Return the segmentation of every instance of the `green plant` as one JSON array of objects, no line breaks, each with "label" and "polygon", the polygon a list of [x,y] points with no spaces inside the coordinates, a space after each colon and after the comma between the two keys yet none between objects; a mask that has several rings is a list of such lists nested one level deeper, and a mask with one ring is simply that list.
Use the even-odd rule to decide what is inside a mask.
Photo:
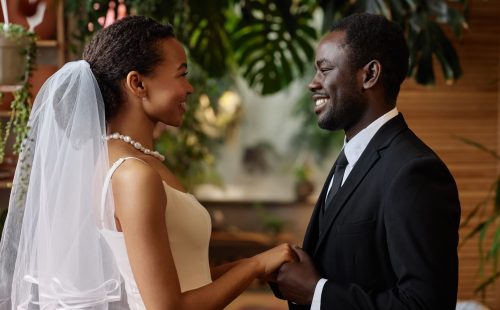
[{"label": "green plant", "polygon": [[[369,12],[381,14],[399,23],[405,32],[411,52],[409,75],[419,83],[428,85],[435,82],[433,59],[437,59],[446,80],[451,83],[461,76],[461,68],[457,54],[445,29],[449,26],[454,36],[460,38],[462,30],[467,27],[465,17],[468,7],[467,0],[448,1],[444,0],[319,0],[281,0],[275,1],[253,0],[124,0],[128,13],[150,16],[162,22],[170,22],[175,27],[179,40],[185,44],[194,62],[213,79],[241,74],[253,89],[264,95],[275,93],[287,87],[291,82],[310,74],[307,68],[312,67],[315,44],[322,33],[326,32],[333,22],[353,12]],[[304,125],[294,145],[311,150],[318,158],[322,158],[341,142],[341,133],[332,139],[331,134],[318,129],[312,111],[310,98],[307,93],[307,98],[299,100],[296,115]],[[78,32],[73,35],[80,49],[92,34],[102,26],[98,21],[107,15],[109,0],[68,0],[65,7],[67,12],[77,24]],[[188,138],[176,137],[179,153],[184,160],[192,163],[200,158],[201,153],[189,153],[187,146],[181,146]],[[201,144],[206,142],[199,129],[200,125],[197,120],[187,118],[183,130],[190,130]],[[209,148],[206,156],[212,152]]]},{"label": "green plant", "polygon": [[311,180],[311,168],[306,163],[296,168],[294,172],[295,172],[295,177],[298,183],[299,182],[307,182]]},{"label": "green plant", "polygon": [[[496,281],[500,274],[498,269],[500,244],[500,174],[493,183],[484,199],[476,205],[470,213],[466,216],[460,227],[467,227],[474,218],[479,218],[479,223],[474,225],[469,233],[462,239],[461,244],[462,245],[472,238],[477,238],[480,261],[480,265],[479,272],[483,279],[475,290],[475,292],[485,294],[485,290]],[[492,156],[496,161],[500,162],[500,155],[484,146],[474,141],[463,138],[458,139]],[[489,248],[485,248],[486,237],[489,233],[493,234],[492,242]],[[492,270],[490,274],[485,275],[484,270],[487,263],[491,263]],[[487,214],[489,206],[492,209]]]},{"label": "green plant", "polygon": [[[287,86],[295,79],[302,76],[313,55],[313,45],[318,33],[311,25],[316,4],[313,0],[301,1],[284,0],[278,1],[246,0],[247,1],[221,0],[187,1],[177,0],[170,1],[156,0],[139,1],[135,0],[125,0],[124,2],[130,10],[138,14],[150,16],[160,21],[169,21],[177,31],[177,36],[188,48],[194,61],[209,73],[211,77],[221,77],[229,71],[240,71],[250,84],[263,94],[275,93]],[[93,32],[101,27],[97,19],[106,15],[108,1],[98,0],[94,1],[74,0],[67,2],[67,11],[75,16],[80,29],[75,37],[81,46]],[[88,27],[89,23],[95,27],[91,32]]]},{"label": "green plant", "polygon": [[286,223],[284,220],[270,213],[263,205],[259,204],[254,204],[254,208],[260,221],[263,226],[264,230],[268,231],[275,235],[277,235],[282,232]]},{"label": "green plant", "polygon": [[[223,76],[227,71],[239,71],[252,87],[263,94],[274,93],[286,87],[294,80],[305,75],[305,68],[310,66],[314,53],[314,45],[321,32],[325,32],[334,21],[354,12],[370,12],[384,15],[400,24],[406,33],[411,52],[409,75],[415,78],[419,84],[433,84],[435,80],[433,64],[433,54],[440,64],[445,77],[450,83],[461,76],[461,70],[457,54],[447,35],[443,30],[444,26],[449,26],[455,36],[460,37],[463,29],[468,27],[464,16],[468,8],[468,0],[457,0],[453,1],[439,0],[428,1],[424,0],[323,0],[319,1],[307,0],[298,1],[290,0],[269,1],[261,0],[194,0],[190,1],[178,0],[124,0],[125,5],[134,13],[153,17],[158,20],[171,22],[178,31],[177,36],[191,51],[193,60],[197,63],[213,77]],[[106,16],[109,1],[99,0],[92,1],[80,0],[69,0],[66,5],[67,13],[73,13],[77,21],[79,32],[74,37],[82,44],[93,32],[101,27],[97,18]],[[315,27],[318,16],[315,12],[323,12],[322,29]],[[94,25],[89,29],[89,23]]]},{"label": "green plant", "polygon": [[295,174],[295,189],[296,197],[298,201],[303,201],[309,197],[314,191],[314,184],[312,179],[312,175],[311,166],[305,161],[294,170]]},{"label": "green plant", "polygon": [[[14,92],[14,98],[11,104],[11,113],[9,119],[4,128],[0,126],[0,162],[2,162],[5,155],[5,149],[7,141],[12,131],[15,136],[15,143],[13,149],[14,154],[18,154],[20,150],[22,142],[25,138],[28,131],[28,122],[30,111],[30,103],[31,95],[29,91],[31,86],[28,80],[32,73],[35,66],[36,58],[36,34],[27,30],[19,25],[11,24],[5,29],[3,23],[0,23],[0,35],[4,36],[26,46],[22,49],[22,53],[26,59],[23,75],[19,79],[20,88]],[[4,96],[0,92],[0,100]]]}]

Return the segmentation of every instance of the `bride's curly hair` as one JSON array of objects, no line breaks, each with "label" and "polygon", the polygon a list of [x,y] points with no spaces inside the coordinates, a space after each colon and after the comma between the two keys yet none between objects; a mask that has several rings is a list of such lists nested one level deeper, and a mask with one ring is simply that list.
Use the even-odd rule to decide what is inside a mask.
[{"label": "bride's curly hair", "polygon": [[102,94],[105,106],[105,114],[107,122],[113,118],[123,102],[123,95],[121,83],[130,71],[136,71],[144,75],[150,75],[157,64],[164,60],[161,53],[159,42],[164,39],[175,37],[174,28],[169,24],[161,24],[150,18],[142,16],[128,16],[103,29],[97,33],[85,48],[83,54],[83,59],[89,63],[97,81]]}]

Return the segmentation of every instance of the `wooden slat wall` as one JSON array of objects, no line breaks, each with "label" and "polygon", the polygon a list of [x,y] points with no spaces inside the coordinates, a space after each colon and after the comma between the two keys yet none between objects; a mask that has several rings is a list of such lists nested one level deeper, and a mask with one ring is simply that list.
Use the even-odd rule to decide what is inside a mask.
[{"label": "wooden slat wall", "polygon": [[[499,171],[497,162],[490,156],[460,141],[456,137],[464,137],[478,142],[500,153],[499,135],[500,75],[500,0],[471,0],[470,5],[469,30],[465,32],[462,40],[456,40],[455,45],[458,49],[464,73],[463,77],[453,86],[446,85],[439,70],[437,86],[430,88],[420,86],[409,80],[405,82],[398,103],[399,109],[405,116],[411,128],[427,143],[432,147],[447,164],[455,178],[459,188],[462,207],[462,220],[478,202],[485,198]],[[478,283],[478,272],[479,258],[476,240],[471,240],[459,250],[460,264],[459,299],[481,299],[481,296],[475,295],[473,292]],[[500,282],[489,290],[484,301],[492,309],[500,309]],[[460,231],[461,238],[471,229],[467,226]]]}]

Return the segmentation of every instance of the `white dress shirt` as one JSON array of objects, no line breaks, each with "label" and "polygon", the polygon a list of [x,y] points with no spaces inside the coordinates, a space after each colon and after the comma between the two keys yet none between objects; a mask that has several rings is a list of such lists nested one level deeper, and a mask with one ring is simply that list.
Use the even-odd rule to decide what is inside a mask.
[{"label": "white dress shirt", "polygon": [[[398,111],[396,107],[391,110],[377,119],[357,134],[346,143],[344,138],[344,152],[349,164],[346,167],[341,185],[343,185],[361,155],[373,137],[382,126],[391,119],[398,115]],[[323,278],[319,280],[316,286],[311,306],[311,310],[320,310],[321,300],[321,295],[325,284],[328,280]],[[326,197],[327,197],[332,185],[335,175],[333,175],[330,181]]]}]

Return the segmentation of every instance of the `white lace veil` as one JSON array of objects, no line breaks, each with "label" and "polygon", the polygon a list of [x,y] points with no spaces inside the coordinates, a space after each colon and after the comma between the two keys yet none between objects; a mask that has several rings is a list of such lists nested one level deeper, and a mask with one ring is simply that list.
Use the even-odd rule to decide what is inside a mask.
[{"label": "white lace veil", "polygon": [[[120,275],[112,254],[100,233],[102,227],[114,227],[112,198],[108,192],[102,199],[101,192],[108,167],[108,151],[104,137],[106,132],[104,103],[97,83],[88,63],[84,61],[69,62],[46,81],[35,100],[29,122],[30,129],[19,158],[10,199],[9,210],[0,247],[0,310],[9,309],[102,309],[115,308],[113,302],[121,299],[121,284]],[[107,211],[101,210],[102,205],[108,205]]]}]

